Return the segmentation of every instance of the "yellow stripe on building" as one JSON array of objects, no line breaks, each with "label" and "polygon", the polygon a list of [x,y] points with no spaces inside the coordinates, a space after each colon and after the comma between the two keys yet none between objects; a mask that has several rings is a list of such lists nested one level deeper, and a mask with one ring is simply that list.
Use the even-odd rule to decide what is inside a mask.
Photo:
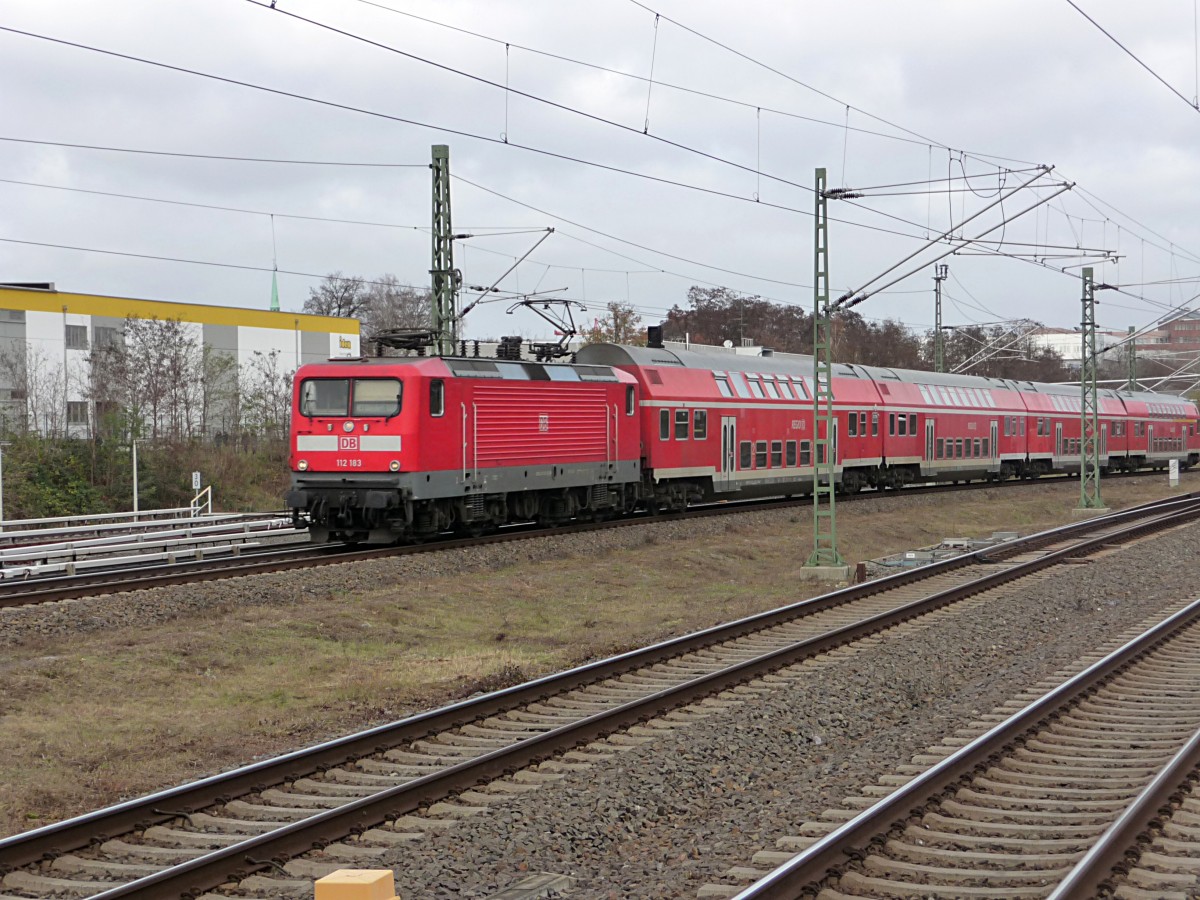
[{"label": "yellow stripe on building", "polygon": [[66,313],[123,319],[127,318],[173,320],[203,324],[251,327],[295,331],[342,334],[360,334],[360,323],[354,319],[299,313],[241,309],[211,305],[103,296],[7,287],[0,286],[0,309],[58,313]]}]

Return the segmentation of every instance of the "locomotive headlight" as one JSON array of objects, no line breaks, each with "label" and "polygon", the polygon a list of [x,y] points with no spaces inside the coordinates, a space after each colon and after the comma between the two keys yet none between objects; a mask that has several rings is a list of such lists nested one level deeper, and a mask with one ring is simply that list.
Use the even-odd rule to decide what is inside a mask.
[{"label": "locomotive headlight", "polygon": [[394,472],[398,472],[400,469],[400,462],[397,460],[392,460],[389,464],[390,471]]},{"label": "locomotive headlight", "polygon": [[297,469],[302,472],[307,471],[309,463],[305,460],[299,460],[297,463]]},{"label": "locomotive headlight", "polygon": [[353,431],[355,426],[353,421],[346,420],[343,424],[343,430],[348,433]]}]

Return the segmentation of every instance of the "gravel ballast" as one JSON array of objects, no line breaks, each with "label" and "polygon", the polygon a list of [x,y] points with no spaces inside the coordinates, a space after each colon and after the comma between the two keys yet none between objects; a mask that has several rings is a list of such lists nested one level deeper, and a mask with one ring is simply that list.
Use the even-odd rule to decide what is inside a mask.
[{"label": "gravel ballast", "polygon": [[[649,538],[665,542],[694,540],[724,534],[734,520],[739,528],[779,532],[812,515],[808,507],[679,520],[662,518],[599,531],[547,536],[445,551],[436,550],[390,559],[331,565],[215,581],[0,609],[0,647],[19,645],[36,638],[56,638],[108,628],[138,627],[165,622],[190,613],[238,605],[284,605],[335,594],[351,595],[402,582],[416,582],[555,559],[595,556],[645,544]],[[946,503],[946,497],[934,494],[890,495],[876,497],[866,496],[854,502],[854,509],[920,510]],[[973,497],[1002,499],[1007,491],[1030,491],[1035,486],[1015,484],[1001,488],[980,489]]]},{"label": "gravel ballast", "polygon": [[1108,554],[1086,565],[1059,566],[1044,576],[1001,589],[966,614],[943,615],[934,627],[896,630],[865,651],[809,667],[789,685],[764,693],[745,692],[745,704],[665,734],[648,744],[502,804],[378,860],[395,866],[400,895],[484,897],[537,871],[574,877],[569,897],[689,897],[733,866],[748,865],[752,855],[842,798],[1042,678],[1067,666],[1171,602],[1196,596],[1193,560],[1200,549],[1200,526],[1187,526]]}]

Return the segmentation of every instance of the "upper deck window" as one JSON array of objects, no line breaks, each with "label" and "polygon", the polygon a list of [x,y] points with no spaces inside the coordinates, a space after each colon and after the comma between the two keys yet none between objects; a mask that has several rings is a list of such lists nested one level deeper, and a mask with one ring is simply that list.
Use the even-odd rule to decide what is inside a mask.
[{"label": "upper deck window", "polygon": [[312,378],[302,382],[300,397],[300,414],[310,417],[342,417],[351,416],[390,417],[400,413],[402,397],[402,382],[393,378],[365,379]]}]

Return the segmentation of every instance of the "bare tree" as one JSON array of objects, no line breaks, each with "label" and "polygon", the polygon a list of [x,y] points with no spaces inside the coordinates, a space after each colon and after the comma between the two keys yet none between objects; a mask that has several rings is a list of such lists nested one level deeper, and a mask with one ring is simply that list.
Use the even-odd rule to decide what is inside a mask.
[{"label": "bare tree", "polygon": [[607,304],[604,314],[596,319],[592,326],[583,330],[581,336],[585,344],[604,342],[644,345],[647,337],[640,327],[641,319],[632,304],[614,301]]},{"label": "bare tree", "polygon": [[280,366],[278,349],[266,353],[255,351],[243,369],[240,377],[244,427],[258,436],[280,441],[285,440],[288,432],[294,371],[285,371]]},{"label": "bare tree", "polygon": [[318,287],[310,289],[309,294],[303,305],[303,312],[309,314],[350,318],[361,318],[367,299],[367,295],[364,279],[358,276],[345,276],[339,270],[325,277]]},{"label": "bare tree", "polygon": [[366,291],[360,315],[363,334],[368,337],[383,331],[402,329],[420,329],[429,327],[431,320],[431,298],[428,289],[420,289],[408,284],[402,284],[393,274],[384,274],[375,280]]}]

